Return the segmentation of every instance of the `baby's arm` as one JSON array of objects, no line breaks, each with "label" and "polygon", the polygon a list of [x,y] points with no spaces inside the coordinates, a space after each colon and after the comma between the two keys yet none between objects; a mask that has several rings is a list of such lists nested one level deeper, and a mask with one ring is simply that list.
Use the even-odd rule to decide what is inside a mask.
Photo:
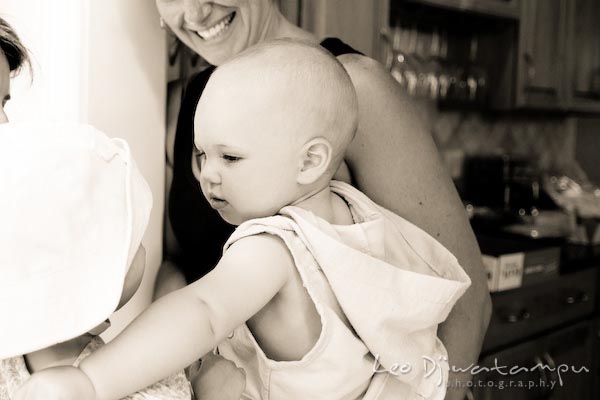
[{"label": "baby's arm", "polygon": [[[95,391],[96,399],[119,399],[151,384],[185,367],[209,351],[221,341],[235,328],[249,319],[268,303],[287,282],[293,267],[292,257],[281,240],[273,236],[265,234],[244,238],[233,244],[224,255],[214,270],[199,281],[159,299],[137,318],[114,340],[85,359],[79,367],[87,376]],[[50,386],[59,379],[49,378],[47,382]]]}]

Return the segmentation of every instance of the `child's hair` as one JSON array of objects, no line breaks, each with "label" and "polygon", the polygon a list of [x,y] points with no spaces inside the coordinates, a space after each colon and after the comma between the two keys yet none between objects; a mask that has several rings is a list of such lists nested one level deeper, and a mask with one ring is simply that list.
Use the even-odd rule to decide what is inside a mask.
[{"label": "child's hair", "polygon": [[[329,170],[333,176],[341,162],[347,147],[354,137],[358,123],[358,103],[353,83],[345,68],[333,55],[323,48],[310,42],[291,39],[278,39],[253,46],[239,54],[217,69],[213,75],[217,76],[231,68],[243,67],[242,71],[249,80],[261,82],[268,87],[279,85],[294,101],[294,109],[289,112],[302,112],[307,115],[304,126],[295,128],[290,126],[289,132],[306,135],[305,139],[316,137],[324,137],[332,144],[333,155]],[[260,75],[251,72],[260,70]],[[250,69],[256,65],[257,69]]]},{"label": "child's hair", "polygon": [[13,75],[18,73],[24,65],[30,65],[29,55],[27,50],[12,27],[7,21],[0,17],[0,48],[6,57],[9,65],[9,69]]}]

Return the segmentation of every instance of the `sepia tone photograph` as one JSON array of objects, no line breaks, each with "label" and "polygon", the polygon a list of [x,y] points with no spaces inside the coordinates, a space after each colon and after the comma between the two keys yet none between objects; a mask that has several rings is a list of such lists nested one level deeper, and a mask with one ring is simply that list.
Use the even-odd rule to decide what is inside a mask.
[{"label": "sepia tone photograph", "polygon": [[0,0],[0,400],[548,400],[600,399],[600,199],[600,1],[587,0]]}]

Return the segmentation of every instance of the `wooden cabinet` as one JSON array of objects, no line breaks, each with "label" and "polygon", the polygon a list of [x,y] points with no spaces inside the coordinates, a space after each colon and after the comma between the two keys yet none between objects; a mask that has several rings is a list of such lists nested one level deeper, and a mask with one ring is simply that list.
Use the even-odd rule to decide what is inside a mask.
[{"label": "wooden cabinet", "polygon": [[566,36],[567,0],[529,0],[522,2],[522,11],[519,28],[515,106],[520,107],[525,107],[559,109],[566,107],[565,79],[566,75],[565,40]]},{"label": "wooden cabinet", "polygon": [[593,313],[597,296],[596,284],[598,277],[598,272],[594,267],[586,270],[570,274],[557,276],[551,280],[530,286],[492,294],[493,312],[482,350],[487,353],[499,348],[540,334],[554,327],[587,317]]},{"label": "wooden cabinet", "polygon": [[[504,69],[501,75],[504,79],[494,102],[502,108],[521,108],[571,112],[600,112],[600,22],[600,2],[596,0],[527,0],[520,3],[520,15],[514,55],[515,65],[508,63],[497,63]],[[508,38],[510,33],[507,29],[502,38]],[[492,48],[491,40],[487,42],[488,48]]]},{"label": "wooden cabinet", "polygon": [[515,106],[519,107],[588,112],[600,112],[600,23],[600,3],[596,0],[529,0],[523,2],[520,22]]},{"label": "wooden cabinet", "polygon": [[318,38],[333,37],[340,38],[354,48],[369,56],[377,59],[379,56],[381,43],[380,32],[385,19],[388,14],[389,0],[296,0],[299,4],[299,20],[302,27],[316,34]]},{"label": "wooden cabinet", "polygon": [[594,323],[594,334],[593,367],[592,372],[593,380],[592,399],[600,399],[600,317],[596,316]]},{"label": "wooden cabinet", "polygon": [[520,15],[520,4],[522,0],[405,0],[403,1],[418,3],[428,5],[435,7],[444,8],[454,10],[477,13],[483,15],[498,17],[519,19]]},{"label": "wooden cabinet", "polygon": [[566,89],[567,102],[570,109],[581,111],[600,112],[600,2],[596,0],[569,0],[567,9],[568,23],[566,36],[568,45],[566,50],[567,64],[567,79],[568,85]]},{"label": "wooden cabinet", "polygon": [[551,280],[527,287],[492,294],[493,312],[483,347],[482,356],[477,364],[481,368],[474,373],[472,396],[475,400],[562,399],[576,399],[589,400],[599,398],[592,393],[600,383],[600,339],[598,335],[600,328],[600,320],[597,315],[599,270],[595,267],[562,274]]},{"label": "wooden cabinet", "polygon": [[449,43],[449,53],[455,50],[457,55],[466,59],[459,49],[467,47],[460,43],[461,35],[468,38],[479,35],[479,51],[482,64],[487,70],[490,83],[488,105],[497,109],[538,109],[563,112],[600,112],[600,15],[600,1],[596,0],[305,0],[278,0],[289,18],[320,37],[333,36],[340,38],[365,54],[381,61],[385,60],[385,43],[381,35],[397,17],[396,12],[404,6],[421,8],[417,14],[428,22],[437,18],[443,29],[457,34],[457,43]]},{"label": "wooden cabinet", "polygon": [[477,364],[483,368],[475,375],[472,392],[474,400],[531,399],[570,399],[591,400],[594,376],[593,367],[593,351],[595,344],[595,331],[593,321],[587,320],[577,324],[487,356]]}]

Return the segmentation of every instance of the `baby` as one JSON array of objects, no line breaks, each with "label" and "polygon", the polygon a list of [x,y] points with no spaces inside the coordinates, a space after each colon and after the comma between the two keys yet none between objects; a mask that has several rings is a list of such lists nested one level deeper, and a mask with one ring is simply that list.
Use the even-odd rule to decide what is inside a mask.
[{"label": "baby", "polygon": [[245,399],[384,399],[413,398],[444,399],[448,368],[447,354],[435,331],[471,282],[453,256],[433,238],[398,216],[376,205],[359,191],[344,183],[331,181],[357,128],[357,101],[352,82],[341,64],[321,47],[283,39],[253,47],[218,68],[211,77],[195,112],[195,172],[205,197],[226,221],[239,226],[225,245],[223,256],[213,271],[200,280],[157,301],[112,342],[83,361],[78,368],[71,367],[35,374],[18,398],[44,398],[44,388],[60,386],[66,399],[116,399],[147,385],[187,365],[214,348],[246,371]]},{"label": "baby", "polygon": [[[104,345],[98,334],[109,326],[107,318],[134,295],[142,279],[145,263],[145,252],[140,243],[148,222],[152,201],[148,185],[137,169],[126,143],[119,139],[110,139],[90,126],[71,124],[23,124],[9,123],[0,125],[0,184],[3,194],[0,204],[0,268],[2,272],[0,282],[0,400],[10,400],[30,374],[48,367],[63,365],[77,365],[90,354]],[[183,371],[127,397],[127,399],[190,399],[191,393]]]}]

